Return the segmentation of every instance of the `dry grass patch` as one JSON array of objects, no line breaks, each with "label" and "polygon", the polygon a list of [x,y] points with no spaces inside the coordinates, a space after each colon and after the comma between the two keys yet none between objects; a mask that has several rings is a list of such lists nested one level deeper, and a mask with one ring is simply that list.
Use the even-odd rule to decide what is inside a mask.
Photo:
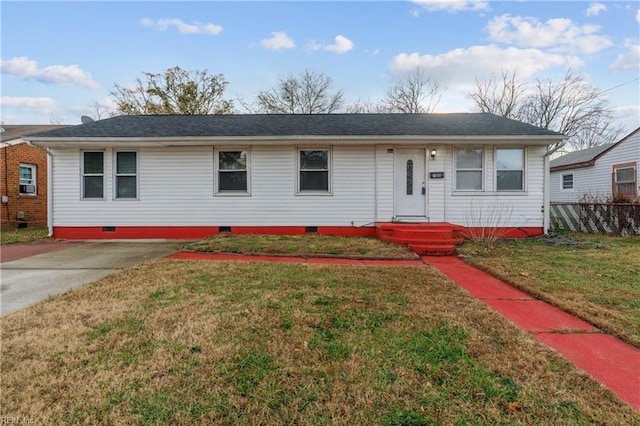
[{"label": "dry grass patch", "polygon": [[36,241],[52,241],[48,236],[48,227],[14,228],[9,228],[3,227],[0,232],[0,245],[9,244],[22,243]]},{"label": "dry grass patch", "polygon": [[314,235],[283,235],[229,234],[222,234],[213,236],[201,241],[188,245],[184,249],[200,252],[249,254],[284,255],[305,257],[320,256],[330,256],[381,259],[414,259],[418,257],[405,247],[371,238],[357,237],[341,237]]},{"label": "dry grass patch", "polygon": [[2,317],[2,416],[27,417],[43,424],[371,424],[629,424],[640,422],[640,416],[607,390],[474,299],[431,268],[387,268],[256,263],[198,262],[161,260],[149,262],[19,312]]},{"label": "dry grass patch", "polygon": [[497,242],[490,244],[479,242],[467,242],[459,251],[466,256],[468,262],[541,299],[555,305],[640,348],[640,238],[585,235],[570,238],[538,239]]}]

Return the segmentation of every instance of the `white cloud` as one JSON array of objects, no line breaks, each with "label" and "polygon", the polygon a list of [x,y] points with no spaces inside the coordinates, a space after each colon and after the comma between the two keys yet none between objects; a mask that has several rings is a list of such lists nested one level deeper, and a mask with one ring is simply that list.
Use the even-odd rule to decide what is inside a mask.
[{"label": "white cloud", "polygon": [[640,69],[640,44],[635,43],[629,39],[626,43],[627,51],[622,54],[618,55],[617,60],[612,63],[609,68],[613,70],[633,70]]},{"label": "white cloud", "polygon": [[271,33],[272,37],[268,39],[264,39],[260,41],[260,45],[264,48],[270,50],[290,49],[295,47],[295,44],[292,38],[291,38],[284,32],[275,31]]},{"label": "white cloud", "polygon": [[544,48],[551,48],[557,51],[579,52],[589,54],[594,53],[612,45],[611,40],[607,37],[596,34],[600,30],[600,26],[594,25],[587,25],[579,26],[573,23],[571,19],[565,18],[553,18],[543,23],[534,17],[523,17],[506,14],[494,18],[489,23],[486,28],[492,41],[528,47]]},{"label": "white cloud", "polygon": [[607,10],[607,6],[601,3],[591,3],[589,7],[587,8],[586,13],[587,16],[596,16],[603,12]]},{"label": "white cloud", "polygon": [[30,110],[44,116],[47,118],[58,110],[58,107],[56,103],[53,99],[44,97],[12,97],[4,96],[0,98],[0,107],[5,108],[14,108],[22,110]]},{"label": "white cloud", "polygon": [[76,85],[92,89],[96,89],[101,86],[91,78],[91,74],[83,70],[77,65],[71,65],[67,66],[61,65],[53,65],[42,68],[39,68],[37,62],[28,58],[23,56],[10,59],[6,61],[0,61],[0,70],[2,74],[11,75],[23,79],[34,79],[43,83],[66,86],[69,85]]},{"label": "white cloud", "polygon": [[328,45],[323,49],[334,52],[339,54],[343,54],[353,49],[354,45],[352,41],[346,37],[341,35],[337,35],[334,39],[335,43],[330,45]]},{"label": "white cloud", "polygon": [[455,13],[459,11],[477,11],[488,10],[488,1],[468,0],[413,0],[413,3],[420,6],[429,11],[446,11],[450,13]]},{"label": "white cloud", "polygon": [[406,73],[420,68],[443,84],[447,82],[452,86],[473,84],[476,78],[485,79],[504,69],[517,68],[520,76],[526,78],[536,73],[553,67],[578,68],[583,65],[582,61],[575,57],[543,52],[537,49],[521,49],[513,47],[503,48],[492,45],[455,49],[440,55],[434,55],[414,53],[402,53],[395,56],[390,66],[392,71],[398,73]]},{"label": "white cloud", "polygon": [[636,21],[639,22],[640,22],[640,9],[638,9],[636,13]]},{"label": "white cloud", "polygon": [[322,50],[331,51],[339,54],[343,54],[353,49],[354,45],[352,41],[346,37],[341,35],[337,35],[334,39],[334,44],[330,44],[326,45],[319,43],[314,40],[309,40],[306,45],[307,49],[312,50]]},{"label": "white cloud", "polygon": [[141,19],[141,24],[146,27],[152,27],[161,31],[165,31],[174,26],[180,34],[199,34],[216,35],[223,31],[223,27],[212,23],[206,23],[197,22],[187,23],[177,18],[165,18],[154,20],[147,18]]}]

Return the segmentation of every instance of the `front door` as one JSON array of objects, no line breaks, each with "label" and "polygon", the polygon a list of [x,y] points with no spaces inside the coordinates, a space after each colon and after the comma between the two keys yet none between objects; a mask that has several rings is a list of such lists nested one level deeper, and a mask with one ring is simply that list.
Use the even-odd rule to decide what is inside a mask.
[{"label": "front door", "polygon": [[425,217],[426,199],[425,174],[425,149],[396,149],[395,154],[395,190],[396,210],[395,215],[400,218],[405,217]]}]

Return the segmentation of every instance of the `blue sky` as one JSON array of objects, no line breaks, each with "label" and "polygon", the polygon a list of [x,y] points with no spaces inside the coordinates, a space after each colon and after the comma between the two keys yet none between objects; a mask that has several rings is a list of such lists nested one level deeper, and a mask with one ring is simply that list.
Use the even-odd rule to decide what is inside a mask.
[{"label": "blue sky", "polygon": [[474,106],[466,93],[473,89],[476,77],[482,79],[516,66],[523,79],[560,79],[569,68],[606,93],[627,133],[640,125],[640,2],[594,1],[448,1],[399,1],[313,2],[309,1],[161,2],[59,2],[1,1],[1,121],[7,124],[47,124],[53,121],[79,125],[81,115],[95,115],[92,105],[97,102],[107,108],[111,105],[108,93],[115,83],[131,86],[142,71],[159,72],[176,65],[188,70],[206,69],[215,74],[223,74],[229,83],[226,93],[243,113],[237,97],[251,103],[259,91],[275,87],[279,80],[308,68],[330,76],[347,101],[366,100],[377,102],[394,82],[420,68],[446,88],[436,112],[471,111]]}]

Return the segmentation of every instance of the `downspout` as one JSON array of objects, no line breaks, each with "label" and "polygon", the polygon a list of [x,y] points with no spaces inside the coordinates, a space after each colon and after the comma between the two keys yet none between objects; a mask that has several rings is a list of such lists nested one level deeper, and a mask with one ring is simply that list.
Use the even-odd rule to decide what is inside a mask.
[{"label": "downspout", "polygon": [[35,148],[47,154],[47,216],[48,236],[49,238],[53,237],[53,170],[52,172],[53,165],[53,157],[49,149],[45,149],[37,146],[34,146],[31,141],[27,141],[27,145],[31,147]]},{"label": "downspout", "polygon": [[543,231],[546,236],[549,232],[550,224],[550,161],[549,157],[554,153],[560,149],[565,146],[565,142],[561,142],[560,144],[551,150],[546,152],[543,157],[544,159],[544,179],[543,202]]}]

